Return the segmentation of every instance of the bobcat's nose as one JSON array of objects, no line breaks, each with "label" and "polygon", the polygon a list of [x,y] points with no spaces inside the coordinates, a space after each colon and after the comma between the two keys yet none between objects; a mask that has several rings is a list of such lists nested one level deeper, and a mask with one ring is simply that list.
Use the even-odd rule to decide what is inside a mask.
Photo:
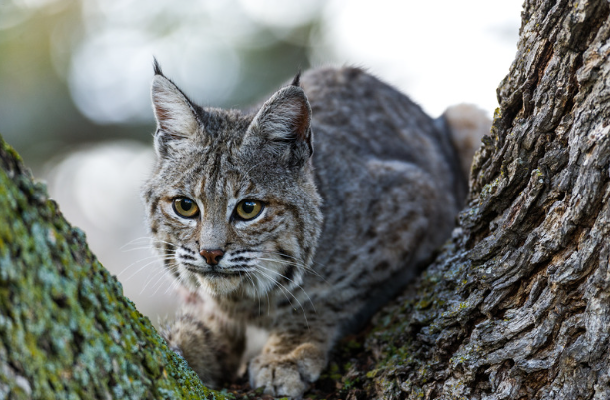
[{"label": "bobcat's nose", "polygon": [[221,259],[224,254],[224,251],[219,249],[214,249],[216,250],[201,250],[200,252],[201,256],[205,258],[208,265],[217,265]]}]

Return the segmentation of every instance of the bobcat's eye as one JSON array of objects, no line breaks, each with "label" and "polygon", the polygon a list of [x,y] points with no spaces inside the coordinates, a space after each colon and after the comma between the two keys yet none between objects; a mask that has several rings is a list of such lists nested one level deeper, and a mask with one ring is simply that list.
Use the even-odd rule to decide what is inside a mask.
[{"label": "bobcat's eye", "polygon": [[173,200],[173,207],[175,212],[180,216],[186,218],[193,218],[197,216],[199,212],[199,208],[193,200],[186,198],[177,198]]},{"label": "bobcat's eye", "polygon": [[239,219],[246,220],[251,220],[257,217],[262,211],[264,207],[263,203],[259,201],[255,200],[243,200],[236,206],[236,212]]}]

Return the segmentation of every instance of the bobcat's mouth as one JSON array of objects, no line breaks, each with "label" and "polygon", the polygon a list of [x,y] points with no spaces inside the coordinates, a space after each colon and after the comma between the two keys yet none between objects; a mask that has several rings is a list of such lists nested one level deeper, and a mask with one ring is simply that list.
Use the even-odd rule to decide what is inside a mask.
[{"label": "bobcat's mouth", "polygon": [[215,269],[206,270],[201,272],[204,276],[209,277],[215,278],[230,277],[241,276],[244,271],[242,270],[228,270],[213,268]]},{"label": "bobcat's mouth", "polygon": [[225,268],[219,268],[216,266],[212,266],[205,269],[191,265],[185,263],[185,268],[190,272],[201,275],[206,277],[217,278],[224,278],[231,277],[240,276],[247,271],[243,269]]}]

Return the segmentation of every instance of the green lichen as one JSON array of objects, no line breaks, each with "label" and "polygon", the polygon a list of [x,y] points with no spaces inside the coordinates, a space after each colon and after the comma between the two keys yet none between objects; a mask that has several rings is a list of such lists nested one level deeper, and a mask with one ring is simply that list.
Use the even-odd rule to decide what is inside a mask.
[{"label": "green lichen", "polygon": [[345,379],[342,379],[342,390],[347,391],[355,387],[359,384],[360,380],[359,378],[351,379],[347,378],[343,378]]},{"label": "green lichen", "polygon": [[325,378],[336,381],[340,381],[342,377],[339,366],[336,363],[332,362],[326,370],[326,373],[322,375]]},{"label": "green lichen", "polygon": [[380,370],[375,369],[366,373],[366,377],[370,379],[374,378]]},{"label": "green lichen", "polygon": [[498,106],[496,109],[495,107],[493,118],[494,121],[497,120],[501,119],[502,117],[501,109]]},{"label": "green lichen", "polygon": [[480,205],[483,201],[496,192],[496,190],[499,185],[501,181],[499,177],[490,183],[485,185],[481,190],[481,192],[479,196],[479,203]]},{"label": "green lichen", "polygon": [[173,399],[223,399],[227,397],[204,387],[185,361],[169,349],[147,318],[138,312],[132,302],[123,296],[122,287],[89,250],[83,232],[70,226],[59,212],[56,204],[48,198],[44,185],[34,182],[15,151],[0,138],[0,399],[10,392],[11,398],[49,398],[76,399],[80,398]]},{"label": "green lichen", "polygon": [[400,397],[417,398],[425,394],[424,386],[433,382],[439,369],[446,361],[433,357],[429,357],[427,344],[422,342],[419,337],[432,338],[446,330],[448,324],[455,323],[455,315],[468,313],[473,304],[463,297],[472,281],[468,274],[471,269],[471,260],[454,258],[450,247],[455,245],[448,243],[442,256],[405,290],[404,295],[382,310],[374,319],[372,331],[368,334],[365,349],[375,355],[375,363],[360,375],[359,386],[384,398],[395,398]]}]

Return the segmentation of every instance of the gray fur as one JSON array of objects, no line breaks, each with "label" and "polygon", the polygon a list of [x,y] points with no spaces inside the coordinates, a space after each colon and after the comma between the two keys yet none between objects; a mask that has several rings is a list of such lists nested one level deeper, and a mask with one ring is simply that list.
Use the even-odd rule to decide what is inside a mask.
[{"label": "gray fur", "polygon": [[[158,159],[152,175],[141,193],[146,204],[149,224],[161,255],[178,280],[193,292],[189,303],[166,334],[171,346],[177,347],[206,384],[216,386],[231,378],[242,350],[246,325],[256,325],[269,331],[270,336],[261,353],[250,362],[249,375],[252,386],[263,386],[268,394],[298,398],[321,373],[333,343],[363,315],[367,315],[398,288],[397,277],[406,280],[412,276],[416,265],[426,260],[448,236],[468,188],[451,138],[404,95],[357,68],[329,68],[310,71],[277,92],[253,114],[232,110],[203,109],[195,105],[156,68],[152,95],[158,127],[155,137]],[[243,199],[261,200],[267,205],[261,215],[250,222],[235,219],[234,208]],[[170,206],[175,197],[187,197],[197,202],[201,212],[196,219],[180,218]],[[214,272],[199,253],[203,249],[222,249],[225,253]]]}]

